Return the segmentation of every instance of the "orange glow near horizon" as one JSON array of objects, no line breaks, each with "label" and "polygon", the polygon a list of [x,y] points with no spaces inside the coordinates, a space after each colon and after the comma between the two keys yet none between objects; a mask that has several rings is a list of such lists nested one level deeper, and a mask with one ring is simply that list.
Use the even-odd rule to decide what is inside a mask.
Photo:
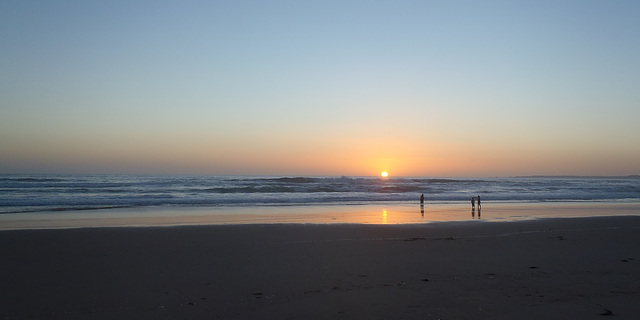
[{"label": "orange glow near horizon", "polygon": [[[326,176],[369,176],[376,172],[384,179],[391,175],[387,170],[392,168],[394,177],[458,177],[562,174],[571,175],[625,175],[635,173],[640,152],[629,152],[628,158],[615,158],[610,155],[616,152],[598,154],[577,149],[572,153],[560,156],[552,149],[538,147],[531,150],[524,148],[505,148],[499,145],[483,144],[481,148],[475,144],[453,143],[446,145],[436,141],[421,142],[409,139],[350,139],[345,142],[337,139],[328,142],[312,140],[304,141],[277,136],[270,140],[268,147],[253,142],[249,139],[234,138],[227,141],[212,141],[199,137],[186,136],[181,138],[158,135],[164,143],[156,142],[152,137],[132,138],[113,136],[113,140],[95,138],[83,140],[77,137],[52,135],[35,143],[28,139],[7,145],[8,152],[0,156],[0,166],[9,172],[58,173],[148,173],[234,175],[303,175]],[[601,165],[606,162],[616,164],[618,168],[604,170]],[[379,150],[378,142],[382,140],[386,147],[384,151]],[[58,141],[74,142],[57,146]],[[37,147],[32,149],[23,147],[30,144]],[[420,143],[423,147],[415,148]]]}]

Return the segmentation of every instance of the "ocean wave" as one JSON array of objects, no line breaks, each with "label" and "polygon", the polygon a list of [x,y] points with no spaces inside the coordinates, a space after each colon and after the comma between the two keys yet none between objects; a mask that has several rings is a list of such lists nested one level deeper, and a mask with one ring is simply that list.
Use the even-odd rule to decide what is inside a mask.
[{"label": "ocean wave", "polygon": [[239,187],[217,188],[218,187],[205,189],[206,191],[214,193],[242,193],[246,194],[255,193],[290,193],[301,192],[292,187],[264,186],[250,186],[248,187]]},{"label": "ocean wave", "polygon": [[385,193],[396,193],[417,192],[424,192],[425,188],[420,186],[417,186],[406,185],[402,186],[384,186],[380,188],[377,189],[376,192]]},{"label": "ocean wave", "polygon": [[490,179],[426,178],[332,177],[231,177],[197,176],[35,176],[1,176],[0,185],[0,212],[27,210],[51,210],[87,210],[93,208],[164,206],[241,206],[289,204],[303,204],[307,205],[341,203],[354,204],[387,201],[415,202],[422,193],[431,202],[469,201],[471,197],[480,195],[486,201],[595,201],[625,199],[640,199],[640,179],[578,179],[508,178]]},{"label": "ocean wave", "polygon": [[281,178],[277,178],[265,179],[265,181],[271,181],[287,183],[317,183],[315,182],[322,181],[317,178],[301,177],[283,177]]},{"label": "ocean wave", "polygon": [[37,183],[46,182],[58,182],[66,180],[62,178],[49,178],[27,177],[0,177],[0,182],[6,182],[4,181],[13,182],[39,182]]}]

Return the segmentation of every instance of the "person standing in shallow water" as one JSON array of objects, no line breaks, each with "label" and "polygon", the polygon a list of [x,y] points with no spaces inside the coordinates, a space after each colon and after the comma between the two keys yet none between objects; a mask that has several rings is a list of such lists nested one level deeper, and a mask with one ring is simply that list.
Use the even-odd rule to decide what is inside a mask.
[{"label": "person standing in shallow water", "polygon": [[424,194],[421,194],[420,199],[420,204],[424,204]]},{"label": "person standing in shallow water", "polygon": [[479,195],[477,198],[477,203],[479,210],[481,206],[481,199]]},{"label": "person standing in shallow water", "polygon": [[475,197],[472,197],[471,200],[472,210],[475,210]]}]

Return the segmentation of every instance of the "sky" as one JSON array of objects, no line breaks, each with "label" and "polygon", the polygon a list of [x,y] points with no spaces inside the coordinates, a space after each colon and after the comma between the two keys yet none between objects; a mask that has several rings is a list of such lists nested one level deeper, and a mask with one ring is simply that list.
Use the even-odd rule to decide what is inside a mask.
[{"label": "sky", "polygon": [[0,173],[157,174],[375,176],[386,170],[390,176],[473,177],[534,175],[640,175],[640,1],[562,1],[347,1],[70,1],[4,0],[0,4]]}]

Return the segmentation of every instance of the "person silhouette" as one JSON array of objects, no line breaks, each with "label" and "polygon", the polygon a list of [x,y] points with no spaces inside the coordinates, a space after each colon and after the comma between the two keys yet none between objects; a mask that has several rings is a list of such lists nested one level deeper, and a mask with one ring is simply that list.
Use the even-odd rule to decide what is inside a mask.
[{"label": "person silhouette", "polygon": [[475,210],[475,201],[476,201],[475,197],[472,197],[471,200],[472,209]]},{"label": "person silhouette", "polygon": [[420,200],[420,204],[421,214],[423,218],[424,216],[424,194],[421,194]]},{"label": "person silhouette", "polygon": [[477,196],[477,203],[479,210],[481,206],[481,200],[480,196]]}]

